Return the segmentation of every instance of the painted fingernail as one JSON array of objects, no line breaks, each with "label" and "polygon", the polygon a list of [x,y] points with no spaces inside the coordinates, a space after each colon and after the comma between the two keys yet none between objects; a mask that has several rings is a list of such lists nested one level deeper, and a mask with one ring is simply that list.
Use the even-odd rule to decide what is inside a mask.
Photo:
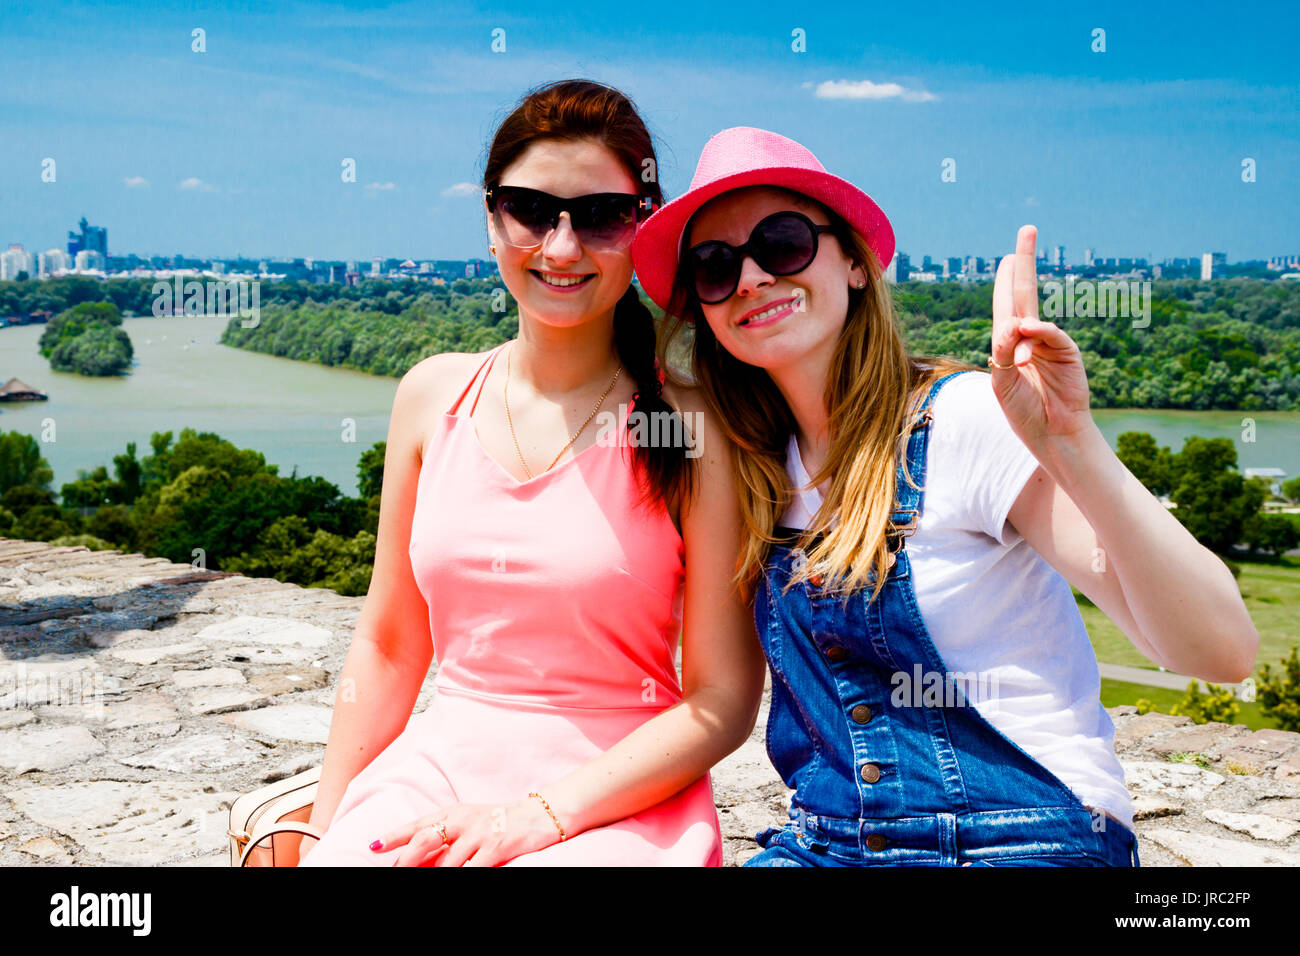
[{"label": "painted fingernail", "polygon": [[376,840],[369,845],[369,849],[373,851],[377,851],[383,848],[383,844],[381,840]]}]

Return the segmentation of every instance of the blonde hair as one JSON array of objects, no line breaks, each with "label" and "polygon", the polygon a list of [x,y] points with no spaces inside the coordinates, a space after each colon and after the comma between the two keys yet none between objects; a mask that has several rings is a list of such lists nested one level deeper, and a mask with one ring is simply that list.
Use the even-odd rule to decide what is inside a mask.
[{"label": "blonde hair", "polygon": [[[797,200],[825,212],[845,254],[868,275],[864,289],[850,288],[846,319],[833,356],[824,399],[828,414],[830,441],[824,465],[811,477],[814,487],[830,478],[829,494],[796,545],[808,556],[804,564],[795,568],[787,588],[820,572],[828,589],[858,590],[874,580],[870,600],[877,596],[893,560],[888,538],[894,528],[896,469],[904,462],[912,404],[942,374],[975,367],[952,359],[910,357],[902,340],[888,286],[882,279],[882,266],[866,241],[835,212],[796,192]],[[661,347],[661,367],[671,368],[666,354],[688,322],[695,331],[687,353],[692,377],[734,443],[733,468],[748,533],[736,569],[735,582],[751,600],[772,545],[777,541],[773,533],[793,494],[785,466],[787,442],[797,423],[782,394],[765,370],[739,361],[718,344],[690,290],[688,274],[679,266]]]}]

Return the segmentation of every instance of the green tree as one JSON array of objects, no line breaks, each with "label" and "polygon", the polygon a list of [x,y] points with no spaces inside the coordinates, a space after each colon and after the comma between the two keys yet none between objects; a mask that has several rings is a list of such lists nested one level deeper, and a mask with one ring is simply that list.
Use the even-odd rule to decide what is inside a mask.
[{"label": "green tree", "polygon": [[53,480],[53,471],[41,453],[39,444],[35,438],[23,432],[10,431],[0,435],[0,495],[16,486],[25,485],[46,488]]},{"label": "green tree", "polygon": [[1256,698],[1264,715],[1276,721],[1283,730],[1300,732],[1300,662],[1297,658],[1297,645],[1292,645],[1289,656],[1281,662],[1281,671],[1275,678],[1269,664],[1264,664],[1260,670]]},{"label": "green tree", "polygon": [[1300,544],[1300,530],[1286,515],[1261,513],[1250,516],[1242,525],[1242,538],[1252,552],[1270,553],[1278,557]]},{"label": "green tree", "polygon": [[39,353],[48,359],[56,347],[63,342],[76,338],[82,334],[93,324],[108,326],[120,326],[122,321],[121,314],[117,306],[112,303],[98,302],[82,302],[65,310],[49,320],[38,341]]},{"label": "green tree", "polygon": [[1186,439],[1183,450],[1174,458],[1175,487],[1171,496],[1176,505],[1175,517],[1206,547],[1219,552],[1228,551],[1241,540],[1244,522],[1258,512],[1265,498],[1264,490],[1258,482],[1248,481],[1236,471],[1236,451],[1231,440],[1224,438],[1208,439],[1194,436]]},{"label": "green tree", "polygon": [[386,441],[380,441],[361,454],[358,466],[358,474],[359,492],[362,498],[367,499],[381,494],[382,489],[384,465],[386,450]]},{"label": "green tree", "polygon": [[1173,455],[1168,447],[1158,447],[1153,435],[1142,432],[1124,432],[1117,437],[1117,455],[1121,461],[1147,489],[1157,496],[1166,495],[1173,491]]},{"label": "green tree", "polygon": [[133,351],[129,338],[125,331],[94,321],[80,335],[60,341],[49,354],[51,367],[56,370],[101,377],[125,374],[130,368]]}]

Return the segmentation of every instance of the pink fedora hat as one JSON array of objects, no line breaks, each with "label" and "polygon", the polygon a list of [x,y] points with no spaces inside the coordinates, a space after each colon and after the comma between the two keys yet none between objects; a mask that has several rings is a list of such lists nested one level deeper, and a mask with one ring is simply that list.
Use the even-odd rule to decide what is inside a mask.
[{"label": "pink fedora hat", "polygon": [[777,133],[750,127],[734,127],[715,134],[703,148],[689,191],[652,214],[639,228],[632,247],[633,263],[643,290],[662,308],[667,308],[678,266],[684,229],[691,217],[706,202],[727,191],[753,185],[781,186],[807,195],[835,211],[866,240],[884,268],[890,264],[896,244],[892,226],[883,212],[865,192],[845,180],[828,173],[809,149]]}]

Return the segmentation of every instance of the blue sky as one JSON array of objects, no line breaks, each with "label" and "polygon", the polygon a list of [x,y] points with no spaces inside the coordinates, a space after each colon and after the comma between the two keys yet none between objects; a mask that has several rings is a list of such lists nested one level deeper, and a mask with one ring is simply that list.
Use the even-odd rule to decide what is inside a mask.
[{"label": "blue sky", "polygon": [[[1300,17],[1294,4],[1108,3],[887,4],[636,3],[148,4],[23,2],[0,14],[0,53],[6,88],[0,115],[0,243],[19,242],[36,251],[60,245],[80,215],[108,228],[111,253],[333,258],[485,256],[486,244],[477,196],[458,193],[457,184],[477,181],[493,127],[528,87],[567,76],[589,76],[631,93],[659,141],[661,179],[670,197],[684,192],[704,141],[721,128],[745,124],[773,129],[812,148],[829,170],[864,187],[892,219],[900,249],[913,257],[1005,253],[1023,222],[1038,225],[1041,249],[1061,242],[1074,262],[1087,245],[1103,256],[1191,256],[1225,250],[1232,261],[1300,252],[1300,70],[1294,44]],[[340,182],[340,162],[357,161],[357,183]],[[206,30],[206,53],[190,51],[194,28]],[[956,160],[956,182],[940,181],[944,158]],[[45,157],[56,160],[56,182],[40,181]],[[1241,162],[1256,161],[1256,182],[1242,183]],[[1105,29],[1105,53],[1092,52],[1094,28]],[[505,30],[505,53],[490,50],[495,28]],[[791,50],[794,29],[805,31],[806,53]]]}]

